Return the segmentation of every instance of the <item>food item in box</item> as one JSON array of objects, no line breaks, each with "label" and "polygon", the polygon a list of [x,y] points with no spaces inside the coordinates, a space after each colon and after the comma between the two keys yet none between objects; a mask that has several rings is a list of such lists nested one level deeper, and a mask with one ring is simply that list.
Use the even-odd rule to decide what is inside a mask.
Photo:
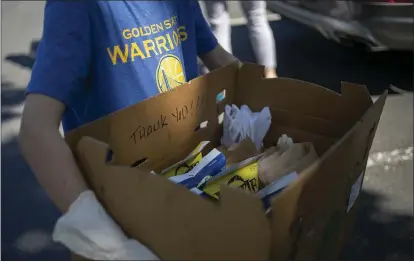
[{"label": "food item in box", "polygon": [[271,205],[271,198],[282,191],[285,188],[293,182],[298,178],[298,176],[297,172],[292,172],[292,173],[285,175],[274,181],[269,185],[260,190],[257,194],[262,200],[264,205],[265,210],[269,209]]},{"label": "food item in box", "polygon": [[269,185],[281,177],[294,171],[300,173],[308,167],[319,158],[315,150],[313,144],[309,142],[310,143],[296,143],[289,146],[285,151],[270,149],[274,153],[265,153],[263,157],[258,161],[259,175],[260,182],[265,186]]},{"label": "food item in box", "polygon": [[272,147],[266,149],[263,155],[259,161],[261,161],[266,158],[270,156],[274,159],[281,155],[282,153],[286,151],[292,146],[294,142],[293,142],[292,138],[291,138],[285,134],[279,137],[279,138],[276,146],[272,146]]},{"label": "food item in box", "polygon": [[278,150],[283,152],[290,148],[294,143],[293,139],[285,134],[284,134],[278,138],[277,146]]},{"label": "food item in box", "polygon": [[183,185],[190,189],[195,187],[199,187],[199,185],[204,183],[210,179],[224,170],[226,165],[226,161],[225,156],[221,152],[216,149],[214,149],[204,157],[201,160],[193,169],[186,173],[181,175],[169,177],[169,179],[175,183]]},{"label": "food item in box", "polygon": [[179,162],[167,168],[161,172],[161,175],[167,178],[184,174],[190,171],[201,161],[202,157],[202,151],[209,142],[210,141],[202,141],[186,158]]},{"label": "food item in box", "polygon": [[222,145],[218,149],[225,154],[227,166],[244,161],[245,160],[258,155],[261,154],[261,151],[257,150],[254,144],[250,138],[246,138],[240,142],[232,145],[230,148],[226,148],[226,147]]},{"label": "food item in box", "polygon": [[262,156],[260,155],[238,163],[231,166],[221,173],[214,178],[207,181],[205,185],[202,185],[198,188],[202,189],[205,194],[215,199],[219,199],[220,191],[220,187],[224,184],[233,187],[237,187],[247,191],[253,192],[257,192],[259,190],[258,167],[257,160]]}]

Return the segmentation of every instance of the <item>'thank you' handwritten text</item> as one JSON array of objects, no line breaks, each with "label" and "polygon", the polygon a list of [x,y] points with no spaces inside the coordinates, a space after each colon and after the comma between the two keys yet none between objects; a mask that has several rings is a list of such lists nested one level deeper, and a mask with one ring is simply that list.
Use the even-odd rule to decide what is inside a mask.
[{"label": "'thank you' handwritten text", "polygon": [[178,123],[186,120],[189,116],[193,116],[194,114],[198,115],[199,114],[204,103],[203,97],[198,96],[197,99],[192,100],[190,104],[176,107],[174,111],[170,114],[161,114],[159,118],[157,119],[155,123],[144,125],[138,125],[138,126],[131,135],[130,138],[136,145],[140,141],[161,130],[168,126],[169,119],[167,118],[172,117],[174,122]]}]

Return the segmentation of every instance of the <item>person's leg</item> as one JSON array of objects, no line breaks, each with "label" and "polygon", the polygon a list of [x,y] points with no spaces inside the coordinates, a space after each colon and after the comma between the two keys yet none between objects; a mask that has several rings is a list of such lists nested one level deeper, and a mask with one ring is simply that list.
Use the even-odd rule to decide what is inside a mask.
[{"label": "person's leg", "polygon": [[249,35],[256,58],[258,63],[265,66],[265,77],[277,77],[276,70],[276,53],[274,36],[267,19],[266,8],[266,1],[241,1],[242,8],[248,22]]},{"label": "person's leg", "polygon": [[207,19],[210,24],[211,28],[219,43],[224,49],[230,53],[232,53],[231,38],[231,30],[230,19],[227,5],[226,1],[216,0],[208,0],[204,2],[206,6],[207,14]]}]

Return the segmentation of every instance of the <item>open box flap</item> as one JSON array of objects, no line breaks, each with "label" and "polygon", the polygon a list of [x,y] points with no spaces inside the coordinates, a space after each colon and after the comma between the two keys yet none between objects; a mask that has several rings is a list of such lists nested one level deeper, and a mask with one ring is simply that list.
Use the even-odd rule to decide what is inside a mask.
[{"label": "open box flap", "polygon": [[108,145],[88,137],[83,137],[77,146],[76,155],[83,168],[83,172],[91,188],[95,193],[108,212],[123,229],[129,235],[151,248],[164,260],[246,260],[269,259],[270,234],[267,221],[260,200],[239,190],[223,187],[219,206],[203,199],[181,186],[175,184],[162,177],[143,172],[136,168],[109,165],[105,161],[108,151]]},{"label": "open box flap", "polygon": [[[382,112],[388,95],[388,91],[384,91],[382,95],[377,99],[372,107],[364,114],[359,123],[349,132],[353,132],[351,153],[349,154],[351,159],[351,172],[348,173],[346,183],[342,190],[337,199],[338,203],[337,207],[332,206],[331,211],[327,217],[327,225],[324,229],[316,247],[316,256],[321,260],[330,260],[339,257],[347,238],[352,231],[352,227],[356,218],[356,214],[359,201],[358,195],[353,201],[349,201],[354,192],[354,186],[359,185],[358,191],[362,189],[365,172],[370,151],[379,123]],[[304,259],[310,252],[297,252],[296,259]],[[336,225],[339,225],[336,234],[331,234]],[[324,251],[329,249],[331,252]]]},{"label": "open box flap", "polygon": [[327,235],[325,229],[335,215],[339,213],[342,217],[346,217],[347,206],[351,186],[364,171],[369,153],[388,92],[386,90],[361,117],[351,130],[321,156],[320,160],[301,173],[298,180],[294,182],[285,190],[273,199],[272,210],[283,210],[283,213],[275,212],[271,221],[272,235],[272,259],[277,260],[293,259],[298,260],[327,260],[337,258],[350,224],[353,220],[342,220],[337,231],[333,233],[338,238],[327,240]]},{"label": "open box flap", "polygon": [[320,86],[303,81],[285,78],[267,79],[263,78],[263,66],[246,63],[241,68],[238,75],[238,85],[236,90],[235,103],[239,105],[246,104],[254,111],[260,111],[264,105],[269,106],[272,117],[272,124],[265,140],[266,145],[274,145],[281,134],[288,134],[297,142],[315,141],[315,147],[319,155],[323,153],[350,129],[373,103],[368,91],[365,86],[343,82],[341,86],[342,92],[340,94]]},{"label": "open box flap", "polygon": [[[235,63],[193,80],[168,92],[149,99],[86,125],[68,134],[66,139],[73,150],[81,136],[89,136],[108,143],[115,154],[116,163],[130,165],[139,161],[146,159],[149,166],[154,166],[162,160],[168,159],[162,162],[174,163],[184,157],[180,154],[167,154],[182,148],[187,151],[196,146],[199,141],[213,139],[212,144],[218,143],[221,132],[217,117],[223,112],[225,104],[248,104],[253,111],[259,111],[267,104],[271,110],[273,124],[269,133],[273,134],[291,129],[299,134],[305,130],[315,135],[324,137],[333,142],[346,133],[372,103],[366,87],[342,82],[342,95],[314,84],[291,79],[262,79],[263,67],[246,63],[239,69]],[[216,96],[225,89],[225,99],[217,103]],[[207,127],[198,129],[201,123],[207,123]],[[159,152],[159,148],[163,148],[163,152]]]},{"label": "open box flap", "polygon": [[[242,66],[238,75],[238,84],[235,101],[237,105],[248,104],[253,111],[261,110],[263,105],[267,105],[272,109],[276,109],[294,114],[323,119],[331,122],[340,124],[345,129],[349,129],[352,125],[372,104],[372,100],[366,87],[359,85],[343,82],[342,85],[342,95],[318,85],[299,80],[284,78],[267,79],[263,78],[263,67],[258,65],[246,63]],[[277,114],[271,116],[277,118]]]}]

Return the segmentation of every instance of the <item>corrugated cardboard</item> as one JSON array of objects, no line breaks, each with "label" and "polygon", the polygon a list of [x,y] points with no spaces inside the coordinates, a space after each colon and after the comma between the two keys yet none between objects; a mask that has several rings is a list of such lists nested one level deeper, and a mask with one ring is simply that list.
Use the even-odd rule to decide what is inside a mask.
[{"label": "corrugated cardboard", "polygon": [[[232,64],[181,86],[84,126],[68,134],[66,140],[76,155],[80,166],[87,181],[107,210],[128,235],[137,239],[152,249],[164,260],[221,260],[336,259],[353,222],[358,199],[352,207],[348,209],[351,187],[365,170],[368,155],[386,98],[386,92],[373,104],[366,87],[342,82],[342,93],[338,94],[322,87],[305,82],[291,79],[262,79],[262,66],[246,64],[239,68],[237,64]],[[211,140],[210,146],[219,146],[221,127],[218,116],[224,111],[224,105],[233,103],[239,106],[246,104],[255,112],[267,106],[272,110],[272,125],[264,142],[267,147],[275,145],[280,135],[287,134],[297,143],[313,142],[320,159],[300,174],[300,178],[273,199],[271,217],[266,217],[260,201],[255,196],[223,186],[219,204],[212,203],[161,177],[149,174],[142,170],[160,170],[184,158],[202,140]],[[216,96],[225,89],[226,98],[217,104]],[[110,165],[107,161],[110,147],[114,157]],[[205,121],[209,121],[205,128],[199,126]]]}]

